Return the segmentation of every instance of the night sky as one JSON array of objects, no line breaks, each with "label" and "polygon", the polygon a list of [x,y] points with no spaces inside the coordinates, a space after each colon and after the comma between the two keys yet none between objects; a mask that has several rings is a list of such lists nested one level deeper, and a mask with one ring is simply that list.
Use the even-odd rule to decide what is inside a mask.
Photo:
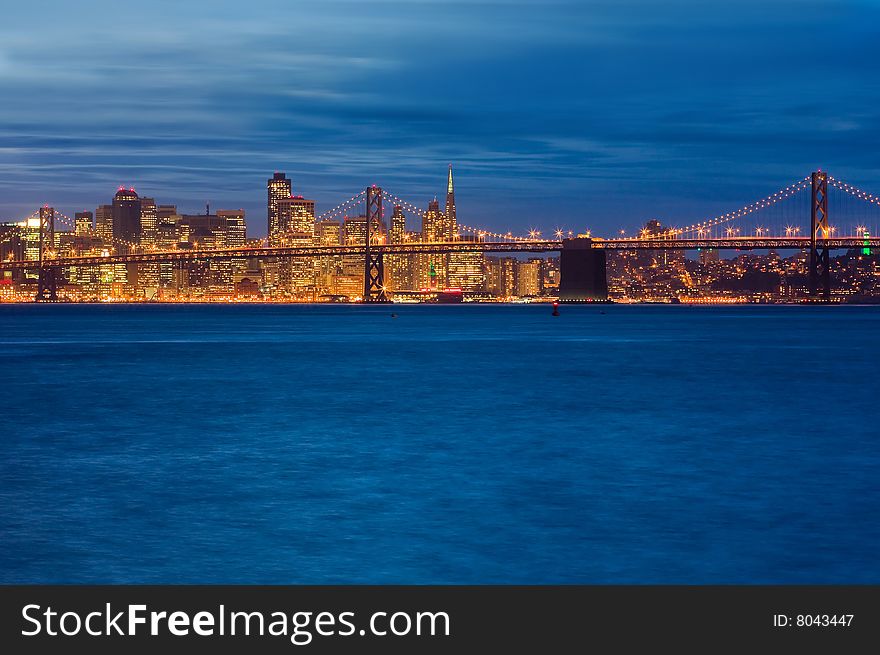
[{"label": "night sky", "polygon": [[185,211],[203,211],[206,200],[215,208],[246,208],[250,235],[265,235],[265,182],[276,169],[286,171],[296,192],[317,200],[319,213],[374,182],[421,206],[444,191],[447,163],[455,164],[459,222],[502,230],[559,227],[605,234],[634,228],[653,216],[677,225],[736,208],[821,168],[877,193],[880,134],[880,3],[867,1],[603,2],[415,1],[395,2],[156,0],[137,2],[5,1],[0,22],[0,220],[18,220],[46,202],[69,214],[109,201],[120,183]]}]

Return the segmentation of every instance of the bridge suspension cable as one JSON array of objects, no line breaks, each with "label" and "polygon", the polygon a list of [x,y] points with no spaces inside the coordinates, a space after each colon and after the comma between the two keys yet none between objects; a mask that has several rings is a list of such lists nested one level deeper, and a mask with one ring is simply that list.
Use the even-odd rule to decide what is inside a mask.
[{"label": "bridge suspension cable", "polygon": [[658,239],[671,238],[688,233],[700,233],[718,225],[743,217],[775,204],[811,187],[811,178],[808,176],[791,184],[764,198],[755,201],[735,211],[723,214],[680,228],[671,228],[659,234],[649,234],[641,233],[637,238]]},{"label": "bridge suspension cable", "polygon": [[828,178],[828,183],[834,187],[866,202],[874,204],[880,205],[880,198],[876,195],[866,192],[841,180],[839,180],[829,175]]},{"label": "bridge suspension cable", "polygon": [[366,191],[364,190],[329,210],[326,211],[316,217],[316,221],[321,221],[336,217],[345,212],[346,210],[363,202],[365,198]]},{"label": "bridge suspension cable", "polygon": [[[525,242],[531,240],[525,237],[519,237],[515,236],[511,233],[503,234],[482,228],[458,224],[458,229],[484,238],[488,237],[520,242]],[[386,190],[384,192],[387,197],[407,211],[419,216],[424,214],[425,210],[419,209],[416,205],[401,198]]]}]

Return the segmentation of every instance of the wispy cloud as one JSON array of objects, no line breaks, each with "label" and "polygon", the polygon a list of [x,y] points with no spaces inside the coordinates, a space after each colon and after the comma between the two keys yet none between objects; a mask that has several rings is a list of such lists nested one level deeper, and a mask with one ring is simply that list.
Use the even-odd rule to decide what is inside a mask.
[{"label": "wispy cloud", "polygon": [[[445,163],[456,162],[462,216],[472,214],[489,227],[526,227],[538,213],[573,226],[588,220],[598,230],[636,223],[653,214],[692,212],[697,203],[746,201],[820,164],[869,185],[877,167],[870,146],[878,137],[880,91],[870,81],[880,48],[869,27],[880,18],[880,7],[851,1],[696,3],[690,1],[608,0],[559,2],[483,1],[292,2],[280,0],[120,3],[103,0],[75,4],[56,0],[5,7],[0,38],[0,216],[13,219],[41,201],[80,208],[106,202],[118,182],[131,183],[163,201],[199,206],[206,199],[248,209],[258,232],[262,227],[265,179],[274,170],[288,170],[299,190],[327,206],[369,182],[379,182],[420,203],[442,190]],[[738,184],[728,184],[731,169],[738,172]],[[823,56],[813,56],[820,36]]]}]

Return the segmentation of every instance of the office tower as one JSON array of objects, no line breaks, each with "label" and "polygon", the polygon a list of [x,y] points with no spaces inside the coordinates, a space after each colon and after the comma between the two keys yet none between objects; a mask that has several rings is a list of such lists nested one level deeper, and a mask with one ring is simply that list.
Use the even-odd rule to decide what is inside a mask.
[{"label": "office tower", "polygon": [[109,248],[112,247],[112,205],[101,205],[96,208],[95,215],[95,227],[96,235],[102,240],[104,245]]},{"label": "office tower", "polygon": [[502,257],[498,259],[498,296],[505,300],[516,296],[516,281],[517,265],[520,261],[515,257]]},{"label": "office tower", "polygon": [[[214,214],[180,215],[176,222],[176,239],[181,248],[204,249],[220,249],[242,247],[245,243],[244,210],[221,210]],[[236,272],[247,263],[245,258],[194,263],[188,266],[188,274],[177,281],[179,288],[185,289],[187,294],[195,296],[206,296],[218,298],[231,296],[234,290]]]},{"label": "office tower", "polygon": [[405,216],[400,205],[394,205],[391,221],[391,227],[389,237],[389,243],[401,243],[404,241],[406,234],[406,221]]},{"label": "office tower", "polygon": [[276,241],[280,243],[292,235],[296,235],[296,239],[301,239],[303,234],[310,238],[314,235],[315,225],[315,201],[306,199],[301,196],[292,196],[285,198],[277,199],[277,214]]},{"label": "office tower", "polygon": [[439,203],[436,197],[428,203],[428,207],[422,218],[422,235],[423,241],[428,242],[445,241],[445,217],[439,210]]},{"label": "office tower", "polygon": [[360,215],[351,217],[347,216],[344,218],[343,229],[343,237],[345,245],[364,245],[366,238],[366,215]]},{"label": "office tower", "polygon": [[558,256],[556,257],[550,257],[544,260],[543,273],[543,287],[545,291],[550,291],[554,292],[558,291],[560,278],[560,260]]},{"label": "office tower", "polygon": [[246,225],[245,212],[242,208],[235,210],[217,210],[216,215],[225,221],[226,237],[226,248],[240,248],[246,246]]},{"label": "office tower", "polygon": [[291,197],[291,180],[287,178],[285,173],[275,172],[273,177],[267,181],[267,208],[268,230],[268,240],[270,246],[276,246],[279,238],[280,228],[278,208],[278,201]]},{"label": "office tower", "polygon": [[[219,219],[225,221],[226,235],[226,248],[243,248],[246,244],[246,225],[245,212],[242,208],[235,210],[220,210],[216,212]],[[243,279],[249,275],[249,263],[246,257],[238,257],[228,260],[228,266],[219,266],[220,262],[216,268],[225,271],[230,270],[231,278],[222,277],[222,281],[225,286],[225,290],[234,293]]]},{"label": "office tower", "polygon": [[516,269],[516,295],[522,297],[540,295],[541,259],[531,259],[527,261],[517,261]]},{"label": "office tower", "polygon": [[174,222],[174,219],[177,215],[177,209],[176,205],[158,205],[156,210],[158,222]]},{"label": "office tower", "polygon": [[141,205],[137,194],[133,188],[126,189],[121,186],[113,198],[112,207],[112,234],[117,250],[123,249],[127,252],[134,250],[139,241]]},{"label": "office tower", "polygon": [[157,208],[154,198],[140,197],[140,243],[145,246],[150,248],[155,247],[157,240],[157,235],[158,219]]},{"label": "office tower", "polygon": [[[385,257],[386,285],[395,290],[409,290],[413,289],[412,276],[412,256],[407,254],[400,254]],[[395,205],[393,211],[389,236],[389,244],[403,243],[407,240],[406,223],[405,216],[400,205]]]},{"label": "office tower", "polygon": [[[322,257],[316,261],[316,278],[318,289],[321,293],[337,294],[337,281],[337,276],[342,273],[342,265],[343,259],[341,255]],[[315,244],[323,246],[339,246],[342,242],[343,229],[341,222],[334,220],[324,220],[316,223],[315,228]]]},{"label": "office tower", "polygon": [[331,220],[323,220],[315,224],[315,231],[316,243],[319,245],[340,245],[342,237],[342,226],[339,221]]},{"label": "office tower", "polygon": [[[484,262],[484,253],[478,252],[454,252],[448,254],[448,287],[459,288],[465,292],[483,291],[485,285]],[[481,239],[476,236],[459,237],[461,241],[477,242]]]},{"label": "office tower", "polygon": [[[447,282],[447,257],[443,254],[426,253],[413,255],[413,269],[414,285],[420,289],[431,289],[444,287]],[[439,202],[435,197],[428,205],[426,212],[422,215],[422,242],[428,242],[445,241],[445,216],[439,210]]]},{"label": "office tower", "polygon": [[448,240],[452,240],[456,238],[458,234],[458,230],[455,201],[453,178],[452,164],[449,164],[447,186],[445,213],[445,235]]},{"label": "office tower", "polygon": [[94,215],[91,211],[75,212],[75,235],[79,237],[90,236],[93,232],[93,221]]}]

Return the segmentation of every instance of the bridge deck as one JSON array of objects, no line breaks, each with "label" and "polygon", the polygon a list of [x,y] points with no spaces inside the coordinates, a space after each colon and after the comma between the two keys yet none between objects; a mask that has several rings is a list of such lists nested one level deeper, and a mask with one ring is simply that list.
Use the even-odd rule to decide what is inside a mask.
[{"label": "bridge deck", "polygon": [[[96,256],[54,258],[43,261],[43,267],[91,266],[132,263],[188,262],[245,258],[365,256],[364,245],[328,246],[305,246],[259,247],[206,250],[180,250]],[[683,250],[706,249],[748,250],[757,249],[805,249],[810,247],[810,237],[733,237],[709,239],[577,239],[591,249],[618,250]],[[481,242],[465,241],[426,243],[385,244],[371,246],[371,250],[390,255],[403,254],[467,252],[502,253],[536,253],[560,251],[566,246],[564,240],[530,240],[506,242]],[[880,248],[880,237],[840,237],[819,241],[830,249],[842,249],[867,247]],[[37,268],[40,264],[35,260],[0,261],[0,270],[27,269]]]}]

